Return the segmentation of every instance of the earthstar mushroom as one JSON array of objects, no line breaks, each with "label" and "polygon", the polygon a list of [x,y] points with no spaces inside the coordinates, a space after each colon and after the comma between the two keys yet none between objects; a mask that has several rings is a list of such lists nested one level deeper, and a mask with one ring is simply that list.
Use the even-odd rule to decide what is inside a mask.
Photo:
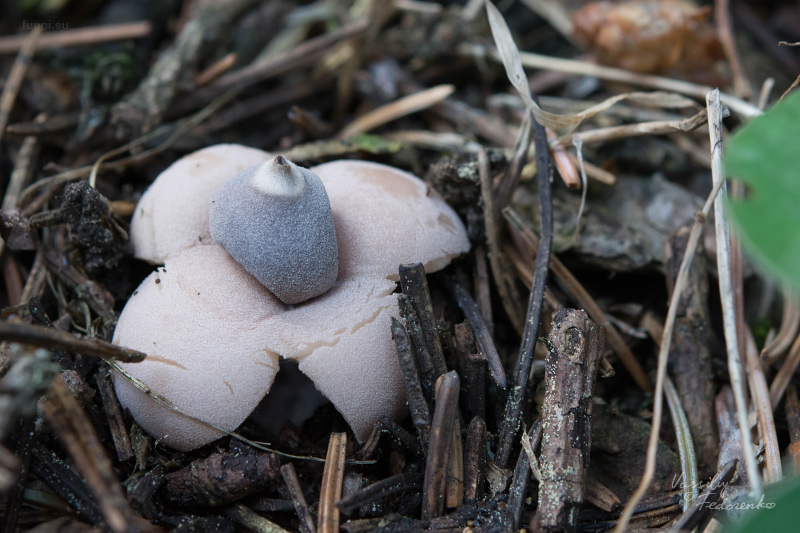
[{"label": "earthstar mushroom", "polygon": [[[229,431],[236,429],[270,388],[274,362],[280,356],[298,361],[299,367],[347,420],[359,440],[364,441],[382,414],[396,419],[405,412],[405,392],[390,329],[390,318],[399,316],[394,290],[398,264],[419,261],[433,272],[470,248],[462,222],[443,200],[416,177],[384,165],[354,161],[337,161],[312,168],[327,190],[339,250],[338,275],[331,289],[315,298],[295,305],[285,305],[227,255],[220,245],[208,238],[191,244],[185,249],[170,250],[163,270],[146,279],[124,309],[113,341],[157,355],[141,363],[122,365],[126,371],[194,417]],[[162,407],[118,375],[115,379],[120,400],[145,430],[179,450],[190,450],[221,437],[221,432]],[[198,202],[206,206],[218,191],[208,185]],[[214,343],[214,331],[226,331],[226,342]],[[261,375],[261,387],[249,386],[254,371]],[[153,245],[140,236],[133,244],[146,248]],[[171,392],[172,383],[183,382],[179,387],[187,396]],[[202,216],[183,222],[202,225]],[[241,375],[248,385],[240,385],[234,376]],[[161,276],[162,283],[156,284],[153,276]],[[208,383],[192,380],[201,375]],[[166,180],[181,180],[171,173]],[[146,319],[147,312],[159,315]],[[226,403],[243,405],[234,409]],[[167,347],[166,338],[175,340]]]}]

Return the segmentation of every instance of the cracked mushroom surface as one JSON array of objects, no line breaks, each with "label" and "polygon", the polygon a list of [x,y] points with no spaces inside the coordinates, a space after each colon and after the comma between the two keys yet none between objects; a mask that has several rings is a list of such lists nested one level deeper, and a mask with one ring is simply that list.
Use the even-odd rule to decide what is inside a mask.
[{"label": "cracked mushroom surface", "polygon": [[[418,178],[388,166],[356,161],[337,161],[312,168],[327,189],[339,248],[338,276],[331,289],[320,296],[292,306],[281,302],[210,238],[186,243],[157,230],[132,238],[137,256],[158,247],[166,259],[163,267],[149,276],[129,300],[120,318],[113,342],[149,353],[145,362],[121,364],[125,371],[193,417],[230,432],[240,425],[267,393],[278,370],[278,356],[296,360],[300,369],[345,418],[360,441],[365,440],[382,414],[396,420],[405,413],[405,393],[390,328],[390,318],[399,316],[394,280],[400,263],[422,262],[428,271],[437,270],[470,247],[462,222],[447,204]],[[191,450],[223,436],[222,432],[160,405],[119,374],[114,375],[119,399],[146,431],[178,450]],[[175,207],[169,198],[148,198],[151,219],[180,216],[190,232],[208,232],[208,216],[199,209],[183,206],[180,215],[159,213]],[[193,179],[209,181],[197,187],[204,192],[193,196],[199,205],[208,206],[225,181],[209,172]],[[159,180],[187,183],[186,177],[164,172],[153,185],[169,191],[173,186]],[[164,243],[157,247],[147,239],[159,234]],[[221,154],[213,146],[202,151]]]}]

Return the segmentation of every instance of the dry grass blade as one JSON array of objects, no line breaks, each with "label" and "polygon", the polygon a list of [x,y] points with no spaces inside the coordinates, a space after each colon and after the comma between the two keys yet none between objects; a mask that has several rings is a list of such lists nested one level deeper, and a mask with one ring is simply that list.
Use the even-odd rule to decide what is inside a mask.
[{"label": "dry grass blade", "polygon": [[558,139],[558,143],[563,146],[573,145],[577,139],[584,144],[591,144],[644,135],[663,135],[678,132],[686,132],[691,131],[706,123],[706,111],[704,109],[693,116],[683,120],[646,122],[598,129],[569,134]]},{"label": "dry grass blade", "polygon": [[[677,93],[700,99],[704,99],[709,87],[674,79],[653,75],[635,73],[622,69],[598,65],[588,62],[557,58],[538,54],[522,52],[519,57],[523,65],[530,68],[535,68],[565,72],[586,76],[592,76],[609,81],[615,81]],[[723,103],[743,118],[752,118],[763,114],[762,110],[746,101],[731,95],[721,93],[720,97]]]},{"label": "dry grass blade", "polygon": [[440,85],[402,98],[380,107],[357,118],[341,131],[335,138],[342,139],[347,139],[364,132],[370,131],[382,125],[397,119],[430,107],[444,100],[453,93],[456,88],[452,85]]},{"label": "dry grass blade", "polygon": [[[106,25],[86,28],[49,31],[39,39],[37,48],[44,49],[63,48],[73,46],[78,46],[113,41],[142,38],[150,35],[153,26],[148,20],[128,23]],[[0,54],[12,53],[23,48],[26,36],[9,36],[0,38]],[[42,25],[36,25],[37,29],[41,30]]]},{"label": "dry grass blade", "polygon": [[339,509],[335,504],[341,499],[346,453],[347,438],[345,433],[333,433],[330,437],[321,486],[317,530],[321,533],[338,533],[340,513]]}]

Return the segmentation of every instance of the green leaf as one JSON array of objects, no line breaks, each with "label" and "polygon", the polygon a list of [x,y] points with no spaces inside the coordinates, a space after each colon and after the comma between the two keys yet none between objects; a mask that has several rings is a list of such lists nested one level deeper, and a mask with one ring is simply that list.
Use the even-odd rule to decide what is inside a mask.
[{"label": "green leaf", "polygon": [[727,178],[744,181],[749,189],[747,197],[741,200],[731,200],[729,204],[730,212],[746,250],[771,273],[800,290],[800,134],[800,92],[795,91],[762,116],[754,119],[739,130],[725,148],[724,169]]}]

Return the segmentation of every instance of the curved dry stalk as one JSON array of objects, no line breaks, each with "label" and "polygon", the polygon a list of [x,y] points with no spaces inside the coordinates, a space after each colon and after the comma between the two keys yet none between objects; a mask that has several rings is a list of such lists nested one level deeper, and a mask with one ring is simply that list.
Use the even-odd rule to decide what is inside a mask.
[{"label": "curved dry stalk", "polygon": [[772,341],[763,348],[761,355],[769,364],[778,359],[791,346],[800,326],[800,301],[791,290],[784,288],[782,291],[784,302],[782,318],[781,324],[778,332]]},{"label": "curved dry stalk", "polygon": [[770,402],[773,409],[776,408],[786,389],[800,362],[800,334],[795,340],[786,359],[770,385]]},{"label": "curved dry stalk", "polygon": [[677,391],[668,376],[665,380],[665,392],[672,419],[678,445],[683,478],[683,510],[686,511],[698,497],[698,485],[697,460],[688,421]]},{"label": "curved dry stalk", "polygon": [[745,339],[748,376],[752,401],[756,411],[760,438],[765,447],[764,477],[767,484],[776,483],[782,479],[782,471],[780,449],[778,444],[774,418],[766,380],[758,356],[758,352],[752,334],[747,326],[744,331]]}]

